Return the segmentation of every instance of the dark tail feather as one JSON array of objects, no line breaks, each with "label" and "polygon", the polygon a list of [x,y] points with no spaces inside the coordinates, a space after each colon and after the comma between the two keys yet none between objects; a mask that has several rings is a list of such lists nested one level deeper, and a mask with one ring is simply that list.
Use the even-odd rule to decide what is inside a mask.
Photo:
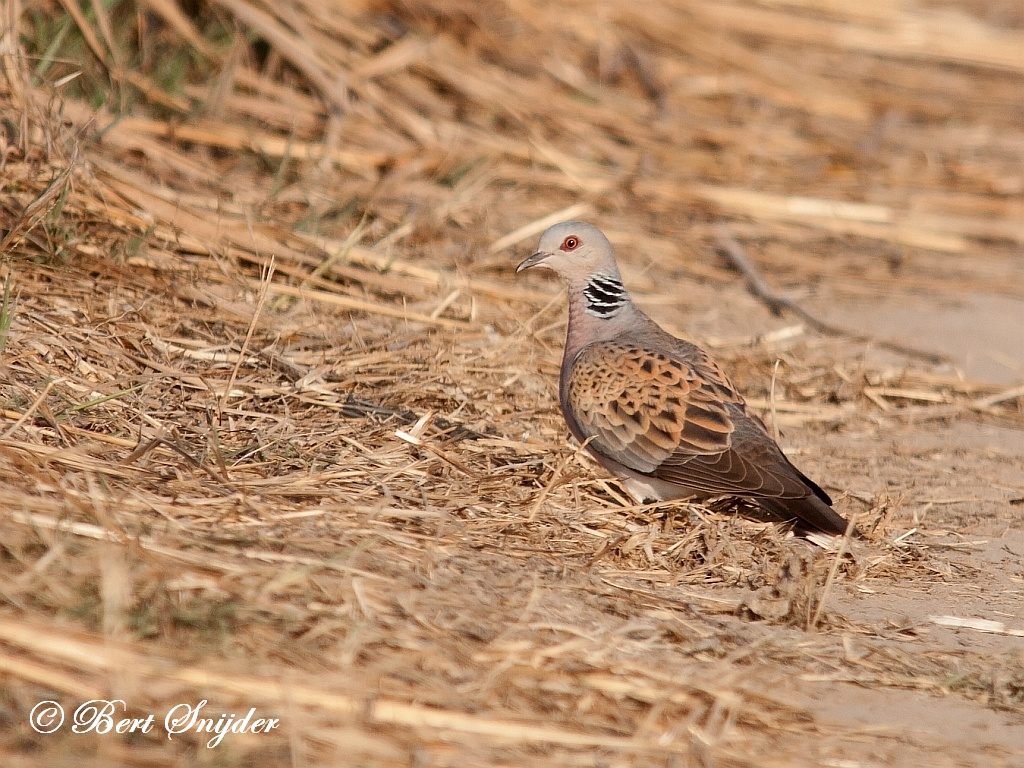
[{"label": "dark tail feather", "polygon": [[809,495],[803,498],[787,499],[769,499],[761,498],[757,499],[758,503],[786,519],[797,520],[797,528],[806,528],[834,535],[844,535],[848,526],[848,521],[816,495]]},{"label": "dark tail feather", "polygon": [[819,486],[813,481],[805,475],[798,469],[790,463],[790,467],[794,470],[806,486],[810,488],[818,499],[822,500],[827,505],[831,508],[832,502],[831,497]]}]

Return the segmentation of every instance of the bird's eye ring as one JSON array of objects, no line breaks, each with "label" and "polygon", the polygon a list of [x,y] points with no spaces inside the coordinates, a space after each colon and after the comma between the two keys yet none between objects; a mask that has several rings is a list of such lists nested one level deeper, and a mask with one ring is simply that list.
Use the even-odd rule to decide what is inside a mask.
[{"label": "bird's eye ring", "polygon": [[579,246],[579,239],[575,236],[566,237],[561,246],[561,250],[565,251],[569,251],[573,250]]}]

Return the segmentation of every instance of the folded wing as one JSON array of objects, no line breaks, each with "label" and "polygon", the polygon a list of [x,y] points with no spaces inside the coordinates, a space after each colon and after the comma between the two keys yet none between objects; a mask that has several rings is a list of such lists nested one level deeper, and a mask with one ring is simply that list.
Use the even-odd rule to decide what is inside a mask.
[{"label": "folded wing", "polygon": [[741,397],[715,362],[696,346],[685,358],[622,342],[599,342],[584,348],[573,363],[566,387],[567,406],[592,451],[637,472],[711,495],[732,495],[784,502],[767,506],[789,510],[792,514],[826,530],[845,530],[845,521],[831,509],[828,495],[793,466],[758,421],[747,413]]}]

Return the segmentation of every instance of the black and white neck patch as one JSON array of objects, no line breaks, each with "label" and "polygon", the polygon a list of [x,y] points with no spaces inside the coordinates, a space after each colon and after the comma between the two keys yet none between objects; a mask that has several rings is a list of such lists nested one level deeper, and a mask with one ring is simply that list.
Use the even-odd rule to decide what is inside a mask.
[{"label": "black and white neck patch", "polygon": [[628,298],[624,286],[618,278],[607,274],[600,273],[593,275],[583,292],[586,302],[586,312],[594,316],[605,318],[613,317],[627,302]]}]

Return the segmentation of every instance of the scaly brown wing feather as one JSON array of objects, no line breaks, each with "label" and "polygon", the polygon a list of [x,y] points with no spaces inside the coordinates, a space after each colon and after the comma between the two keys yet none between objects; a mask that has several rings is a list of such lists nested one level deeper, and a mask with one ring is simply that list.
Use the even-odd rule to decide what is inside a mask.
[{"label": "scaly brown wing feather", "polygon": [[742,407],[742,400],[715,362],[702,353],[691,363],[632,344],[605,342],[587,346],[575,360],[570,371],[566,395],[570,411],[593,450],[638,472],[653,474],[668,460],[719,455],[730,450],[734,428],[729,408],[730,404]]},{"label": "scaly brown wing feather", "polygon": [[[653,472],[656,477],[711,494],[732,494],[749,495],[764,498],[801,498],[818,491],[816,486],[805,478],[788,460],[770,436],[744,414],[738,413],[733,416],[737,426],[730,448],[716,455],[705,455],[689,457],[673,455]],[[819,491],[823,500],[830,502],[825,492]]]},{"label": "scaly brown wing feather", "polygon": [[829,497],[795,468],[756,418],[747,414],[742,399],[718,365],[700,348],[690,347],[684,355],[672,356],[629,343],[603,342],[587,346],[576,359],[568,376],[567,405],[592,451],[635,471],[707,494],[730,494],[783,499],[798,499],[813,494],[829,504]]}]

